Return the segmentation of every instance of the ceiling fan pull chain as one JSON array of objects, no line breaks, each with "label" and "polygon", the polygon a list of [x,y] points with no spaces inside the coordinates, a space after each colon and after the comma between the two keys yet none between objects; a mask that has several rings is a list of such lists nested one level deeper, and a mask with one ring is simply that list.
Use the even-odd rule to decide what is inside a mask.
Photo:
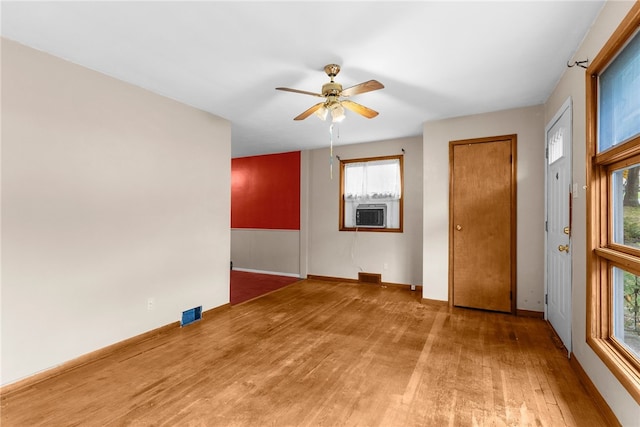
[{"label": "ceiling fan pull chain", "polygon": [[330,179],[333,179],[333,128],[334,124],[332,123],[329,128],[330,144]]}]

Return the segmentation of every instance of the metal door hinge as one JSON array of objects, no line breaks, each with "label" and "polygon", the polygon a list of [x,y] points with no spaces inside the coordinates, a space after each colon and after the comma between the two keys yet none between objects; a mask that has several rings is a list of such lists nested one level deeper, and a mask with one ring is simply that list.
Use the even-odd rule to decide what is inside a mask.
[{"label": "metal door hinge", "polygon": [[548,305],[548,294],[545,294],[545,305]]}]

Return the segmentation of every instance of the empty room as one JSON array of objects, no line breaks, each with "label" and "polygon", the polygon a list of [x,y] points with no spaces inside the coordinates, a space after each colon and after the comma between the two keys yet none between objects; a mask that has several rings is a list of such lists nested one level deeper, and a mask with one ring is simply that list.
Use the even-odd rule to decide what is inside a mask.
[{"label": "empty room", "polygon": [[143,1],[0,1],[1,154],[0,421],[1,426],[541,426],[639,426],[640,415],[640,0],[530,1]]}]

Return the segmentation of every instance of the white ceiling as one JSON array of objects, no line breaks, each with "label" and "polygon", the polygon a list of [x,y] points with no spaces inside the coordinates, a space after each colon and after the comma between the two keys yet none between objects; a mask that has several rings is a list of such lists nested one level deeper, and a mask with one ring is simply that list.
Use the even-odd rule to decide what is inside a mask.
[{"label": "white ceiling", "polygon": [[345,88],[373,78],[386,86],[382,90],[356,95],[351,99],[381,113],[369,120],[348,111],[346,120],[339,125],[337,145],[420,135],[425,121],[544,103],[570,62],[585,59],[572,56],[605,2],[601,1],[510,1],[335,2],[209,1],[183,2],[79,2],[1,2],[1,35],[227,119],[232,123],[232,157],[318,148],[329,145],[329,125],[313,115],[301,122],[291,119],[320,100],[316,97],[274,90],[279,85],[318,93],[328,79],[322,67],[335,62],[343,67],[336,80]]}]

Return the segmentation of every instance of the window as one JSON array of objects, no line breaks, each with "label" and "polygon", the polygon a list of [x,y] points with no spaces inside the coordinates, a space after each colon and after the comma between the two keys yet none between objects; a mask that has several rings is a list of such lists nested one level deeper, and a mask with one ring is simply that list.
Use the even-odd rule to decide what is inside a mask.
[{"label": "window", "polygon": [[403,156],[387,156],[373,158],[346,160],[340,160],[340,217],[339,222],[341,231],[383,231],[402,232],[402,223],[403,201],[402,193],[403,167]]},{"label": "window", "polygon": [[587,210],[588,255],[587,260],[588,275],[587,340],[589,344],[634,398],[640,403],[640,178],[640,36],[637,29],[640,24],[640,3],[636,3],[587,71],[587,151],[592,162],[587,166],[588,199]]},{"label": "window", "polygon": [[560,127],[556,132],[550,139],[548,145],[548,164],[550,165],[563,157],[563,140],[564,142],[563,136],[564,128]]}]

